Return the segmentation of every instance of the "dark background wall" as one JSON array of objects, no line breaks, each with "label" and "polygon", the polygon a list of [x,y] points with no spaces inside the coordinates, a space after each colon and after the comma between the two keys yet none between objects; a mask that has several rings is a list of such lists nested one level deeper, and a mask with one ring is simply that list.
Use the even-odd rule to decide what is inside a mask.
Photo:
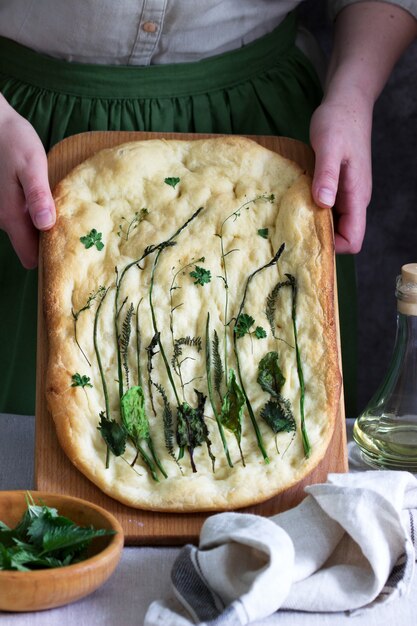
[{"label": "dark background wall", "polygon": [[[359,305],[358,322],[359,361],[358,366],[358,412],[363,409],[381,381],[388,367],[395,339],[396,319],[395,280],[403,264],[417,261],[417,40],[407,50],[396,66],[374,109],[372,149],[373,169],[373,193],[367,216],[367,228],[362,250],[356,257]],[[300,13],[303,20],[316,37],[327,57],[331,48],[332,26],[326,15],[326,2],[315,0],[307,0],[301,7]]]}]

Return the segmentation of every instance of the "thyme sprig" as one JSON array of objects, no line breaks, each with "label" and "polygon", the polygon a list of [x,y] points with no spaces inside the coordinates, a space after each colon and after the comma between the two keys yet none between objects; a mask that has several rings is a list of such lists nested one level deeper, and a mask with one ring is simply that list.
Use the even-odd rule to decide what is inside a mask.
[{"label": "thyme sprig", "polygon": [[138,225],[142,222],[149,213],[148,209],[144,207],[140,211],[136,211],[132,219],[129,222],[123,215],[121,218],[125,223],[119,225],[119,229],[116,234],[123,240],[127,242],[132,231],[136,229]]},{"label": "thyme sprig", "polygon": [[241,215],[242,210],[248,210],[251,204],[255,203],[260,200],[266,201],[272,203],[275,199],[274,194],[261,194],[249,200],[241,205],[234,211],[225,218],[221,224],[219,233],[214,234],[220,239],[221,263],[223,269],[223,273],[220,277],[223,281],[225,292],[224,315],[223,351],[224,353],[224,370],[225,384],[227,387],[228,363],[228,341],[227,341],[229,318],[228,308],[229,302],[229,287],[226,257],[239,249],[234,248],[226,252],[224,244],[224,228],[227,222],[231,219],[235,222]]},{"label": "thyme sprig", "polygon": [[170,305],[170,330],[173,355],[171,361],[172,366],[177,376],[179,377],[183,400],[185,401],[185,385],[190,383],[193,379],[184,384],[184,382],[181,368],[184,361],[193,357],[186,357],[185,359],[181,359],[183,346],[191,346],[196,348],[198,353],[202,349],[200,337],[184,337],[177,339],[175,338],[174,325],[174,312],[182,306],[182,302],[174,306],[174,292],[182,287],[178,284],[177,279],[180,274],[184,275],[186,269],[195,265],[196,263],[205,261],[205,257],[200,257],[199,259],[193,260],[182,266],[175,272],[169,289]]},{"label": "thyme sprig", "polygon": [[71,312],[73,318],[74,326],[74,337],[76,344],[90,367],[91,367],[91,363],[86,354],[82,348],[78,340],[77,333],[77,324],[80,314],[85,311],[91,308],[92,304],[96,299],[101,297],[106,289],[104,286],[99,286],[97,290],[90,293],[84,306],[82,306],[79,310],[75,311],[72,307]]}]

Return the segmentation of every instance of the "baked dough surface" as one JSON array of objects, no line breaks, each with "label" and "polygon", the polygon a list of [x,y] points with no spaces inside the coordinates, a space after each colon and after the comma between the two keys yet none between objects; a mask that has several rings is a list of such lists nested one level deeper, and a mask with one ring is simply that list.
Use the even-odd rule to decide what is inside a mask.
[{"label": "baked dough surface", "polygon": [[[75,466],[108,495],[128,505],[151,510],[182,512],[232,509],[261,502],[297,483],[320,462],[329,444],[338,411],[341,387],[334,302],[334,257],[331,215],[315,206],[310,195],[311,182],[298,165],[242,137],[229,137],[190,141],[154,140],[133,142],[100,151],[73,170],[54,190],[58,216],[57,225],[43,237],[44,301],[48,337],[47,400],[61,446]],[[141,383],[150,436],[139,437],[139,444],[153,464],[154,476],[129,435],[122,455],[111,454],[99,428],[101,418],[121,424],[120,396]],[[200,445],[182,444],[183,458],[176,437],[178,407],[198,408],[203,407],[192,422],[207,425],[211,456],[206,441]],[[224,425],[234,412],[221,411],[232,369],[240,391],[230,395],[229,407],[246,393],[241,416],[241,455],[235,434]],[[272,352],[284,379],[270,393],[257,381],[261,359]],[[276,436],[261,416],[268,402],[289,409]],[[231,458],[227,460],[216,417],[223,420],[222,431]],[[167,476],[152,461],[150,442]],[[302,434],[303,415],[309,446],[308,451]],[[208,387],[207,358],[210,365],[211,395]],[[279,258],[267,267],[283,244]],[[239,337],[240,325],[249,332]],[[258,436],[249,414],[255,419]],[[172,442],[171,454],[165,440]]]}]

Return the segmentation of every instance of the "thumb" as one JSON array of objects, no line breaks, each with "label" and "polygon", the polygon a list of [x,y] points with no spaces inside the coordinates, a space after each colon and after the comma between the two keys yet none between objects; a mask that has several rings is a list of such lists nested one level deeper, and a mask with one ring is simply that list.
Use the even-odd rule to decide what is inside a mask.
[{"label": "thumb", "polygon": [[330,208],[335,205],[340,175],[341,159],[335,158],[334,153],[330,154],[324,154],[320,151],[316,151],[315,166],[312,187],[312,192],[314,200],[320,207],[326,208]]},{"label": "thumb", "polygon": [[19,179],[23,192],[28,212],[35,227],[40,230],[48,230],[55,224],[56,218],[55,207],[50,188],[48,178],[47,160],[45,153],[38,153],[25,163],[25,167],[19,172]]}]

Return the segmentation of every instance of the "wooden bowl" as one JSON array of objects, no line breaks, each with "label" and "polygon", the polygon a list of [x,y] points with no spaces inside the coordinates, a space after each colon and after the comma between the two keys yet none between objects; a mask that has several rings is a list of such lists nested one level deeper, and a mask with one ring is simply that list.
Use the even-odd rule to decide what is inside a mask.
[{"label": "wooden bowl", "polygon": [[[115,569],[120,559],[124,541],[122,528],[114,516],[99,506],[78,498],[37,491],[29,491],[36,504],[44,504],[57,509],[59,514],[67,517],[80,526],[92,526],[96,529],[115,530],[116,534],[97,538],[92,541],[87,559],[78,563],[58,568],[44,569],[27,572],[0,570],[0,610],[17,612],[42,610],[64,605],[77,600],[93,592],[109,578]],[[27,507],[26,498],[27,491],[0,491],[0,520],[10,527],[14,527],[21,518]]]}]

